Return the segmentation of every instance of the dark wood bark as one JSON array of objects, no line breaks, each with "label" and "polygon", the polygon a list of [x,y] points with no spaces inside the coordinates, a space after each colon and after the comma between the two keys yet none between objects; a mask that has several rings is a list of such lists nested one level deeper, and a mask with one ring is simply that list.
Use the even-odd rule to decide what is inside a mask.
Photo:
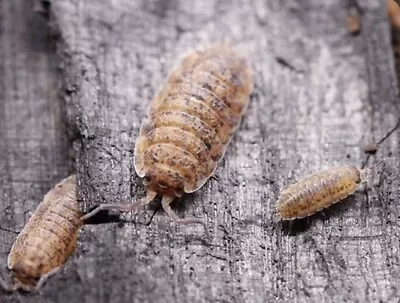
[{"label": "dark wood bark", "polygon": [[[68,135],[62,123],[65,108],[76,153],[80,200],[85,211],[100,203],[129,203],[143,197],[144,188],[133,167],[133,150],[139,127],[148,103],[171,69],[188,50],[219,41],[230,41],[235,48],[248,57],[255,71],[255,88],[248,111],[215,175],[202,189],[177,201],[174,206],[180,216],[206,218],[212,237],[211,246],[205,242],[200,226],[177,226],[160,210],[146,226],[155,209],[154,205],[132,217],[132,222],[85,226],[80,236],[79,248],[62,272],[50,280],[38,296],[7,295],[4,299],[10,302],[65,302],[77,299],[88,302],[397,302],[400,271],[398,234],[399,194],[399,133],[395,132],[381,144],[371,160],[386,160],[374,170],[367,188],[322,213],[289,225],[277,222],[274,212],[274,204],[281,190],[305,174],[338,164],[351,163],[361,166],[365,160],[364,145],[376,142],[394,126],[400,116],[397,87],[389,29],[384,1],[372,0],[362,2],[362,27],[359,35],[350,35],[345,28],[349,1],[324,0],[286,1],[239,0],[231,1],[206,0],[202,1],[155,0],[149,1],[95,1],[61,0],[52,2],[50,8],[51,26],[57,34],[57,52],[61,68],[61,100],[57,99],[54,53],[37,37],[48,31],[44,27],[32,26],[28,6],[21,1],[1,2],[1,67],[2,75],[0,149],[5,156],[0,158],[1,225],[10,229],[20,229],[45,192],[69,170]],[[6,255],[16,235],[1,230],[4,269]]]}]

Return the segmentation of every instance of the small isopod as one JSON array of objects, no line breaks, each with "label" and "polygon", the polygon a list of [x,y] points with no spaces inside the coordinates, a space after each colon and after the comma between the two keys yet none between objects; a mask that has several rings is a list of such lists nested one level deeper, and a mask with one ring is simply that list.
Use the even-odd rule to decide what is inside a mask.
[{"label": "small isopod", "polygon": [[347,17],[347,28],[350,34],[355,35],[359,34],[361,29],[361,18],[359,14],[359,13],[354,10],[352,10]]},{"label": "small isopod", "polygon": [[18,236],[10,251],[8,258],[8,267],[11,272],[13,283],[10,287],[4,281],[0,280],[0,284],[5,290],[10,291],[21,289],[28,291],[36,291],[45,283],[48,278],[59,270],[76,248],[78,231],[83,224],[81,219],[82,214],[80,210],[76,196],[76,176],[72,175],[59,183],[47,193],[35,212]]},{"label": "small isopod", "polygon": [[180,66],[172,72],[165,85],[150,103],[146,117],[142,123],[139,136],[136,142],[134,159],[135,169],[138,175],[143,178],[147,191],[146,197],[141,201],[128,205],[103,204],[82,218],[87,219],[103,209],[111,209],[123,211],[130,211],[149,203],[158,195],[162,195],[162,205],[164,210],[175,222],[184,223],[197,223],[205,225],[203,220],[195,218],[180,219],[169,205],[176,197],[180,197],[185,193],[193,193],[203,186],[215,170],[219,161],[223,156],[228,145],[247,107],[253,86],[252,72],[244,57],[240,56],[227,45],[218,45],[192,52],[184,58]]},{"label": "small isopod", "polygon": [[348,6],[347,11],[348,9],[347,16],[347,28],[349,33],[353,35],[356,35],[360,33],[361,29],[361,20],[362,10],[357,0],[349,0],[348,2]]},{"label": "small isopod", "polygon": [[353,165],[344,165],[335,167],[309,175],[300,180],[283,191],[276,203],[276,211],[282,220],[292,220],[307,217],[344,199],[348,196],[355,192],[359,184],[366,181],[366,174],[372,168],[360,169]]}]

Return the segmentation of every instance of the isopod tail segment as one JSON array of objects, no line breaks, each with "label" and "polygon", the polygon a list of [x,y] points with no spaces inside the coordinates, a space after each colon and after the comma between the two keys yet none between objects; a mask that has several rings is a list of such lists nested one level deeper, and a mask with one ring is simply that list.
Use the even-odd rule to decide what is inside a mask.
[{"label": "isopod tail segment", "polygon": [[14,292],[20,290],[27,292],[31,292],[36,293],[40,290],[50,277],[59,272],[62,267],[61,266],[56,268],[55,268],[49,272],[44,275],[41,276],[35,286],[31,286],[25,285],[21,283],[15,282],[8,284],[1,276],[0,279],[0,287],[6,292],[10,292],[8,293]]},{"label": "isopod tail segment", "polygon": [[[141,200],[137,202],[130,204],[102,204],[97,207],[93,210],[82,217],[81,216],[81,220],[86,220],[92,217],[101,211],[106,210],[110,211],[129,212],[138,210],[140,208],[145,206],[155,199],[157,195],[157,192],[150,189],[148,189],[145,197]],[[172,209],[170,205],[174,200],[175,198],[168,195],[163,195],[161,201],[162,207],[166,213],[175,223],[182,224],[201,224],[203,227],[207,238],[211,239],[206,222],[201,219],[192,217],[188,218],[180,218]]]}]

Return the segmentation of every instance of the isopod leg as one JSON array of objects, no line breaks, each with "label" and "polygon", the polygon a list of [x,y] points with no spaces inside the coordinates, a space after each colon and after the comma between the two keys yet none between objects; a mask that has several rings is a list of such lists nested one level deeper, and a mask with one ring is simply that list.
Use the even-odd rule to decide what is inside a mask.
[{"label": "isopod leg", "polygon": [[172,197],[164,195],[162,198],[162,206],[164,210],[173,221],[180,224],[199,224],[203,225],[206,235],[208,239],[211,239],[210,235],[208,231],[207,225],[204,220],[197,218],[180,218],[172,209],[170,205],[170,204],[174,199],[174,197]]},{"label": "isopod leg", "polygon": [[46,274],[42,276],[41,277],[36,285],[35,289],[33,290],[37,293],[48,279],[59,271],[62,267],[61,266],[56,268],[55,268]]},{"label": "isopod leg", "polygon": [[153,191],[148,190],[145,198],[135,203],[129,204],[102,204],[87,214],[81,217],[80,219],[84,221],[92,217],[98,213],[103,210],[111,210],[123,212],[128,212],[133,211],[139,208],[148,204],[149,203],[156,197],[157,193]]},{"label": "isopod leg", "polygon": [[7,284],[5,280],[1,277],[0,278],[0,287],[6,292],[12,292],[16,290],[16,287],[12,285]]}]

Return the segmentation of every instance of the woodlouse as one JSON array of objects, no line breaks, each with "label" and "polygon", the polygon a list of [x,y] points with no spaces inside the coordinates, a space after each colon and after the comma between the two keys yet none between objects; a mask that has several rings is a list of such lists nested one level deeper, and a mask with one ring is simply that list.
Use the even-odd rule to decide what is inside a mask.
[{"label": "woodlouse", "polygon": [[366,179],[366,172],[372,168],[368,168],[361,170],[353,165],[344,165],[317,172],[307,176],[293,184],[283,191],[276,203],[276,210],[281,219],[285,220],[289,220],[307,217],[333,204],[342,200],[354,192],[360,183]]},{"label": "woodlouse", "polygon": [[50,276],[54,274],[66,261],[76,248],[77,244],[77,236],[79,228],[84,224],[81,218],[82,214],[80,210],[76,196],[76,176],[72,175],[59,183],[47,193],[35,212],[18,236],[10,251],[8,258],[8,268],[12,271],[13,285],[8,287],[4,281],[0,283],[5,290],[12,291],[20,288],[27,291],[38,290]]},{"label": "woodlouse", "polygon": [[388,14],[391,25],[393,29],[399,29],[400,27],[400,8],[397,2],[393,0],[387,0],[387,4]]},{"label": "woodlouse", "polygon": [[348,0],[347,11],[347,28],[350,34],[355,35],[359,34],[361,30],[361,23],[362,9],[358,3],[358,0]]},{"label": "woodlouse", "polygon": [[361,30],[361,19],[360,15],[356,9],[354,7],[349,13],[347,17],[347,28],[350,34],[355,35],[359,34]]},{"label": "woodlouse", "polygon": [[239,55],[227,45],[216,45],[203,50],[198,50],[191,53],[184,58],[180,66],[171,73],[166,84],[158,93],[149,105],[147,116],[142,123],[139,136],[136,142],[134,159],[135,169],[138,175],[143,178],[147,191],[146,197],[141,201],[128,205],[103,204],[82,218],[87,219],[103,209],[113,209],[123,211],[133,210],[152,201],[158,194],[162,196],[162,205],[164,210],[174,221],[182,223],[199,223],[205,225],[203,220],[192,218],[180,219],[171,208],[170,204],[176,197],[180,197],[185,193],[191,193],[202,187],[216,169],[217,165],[233,135],[249,102],[249,97],[253,88],[252,72],[244,57]]}]

